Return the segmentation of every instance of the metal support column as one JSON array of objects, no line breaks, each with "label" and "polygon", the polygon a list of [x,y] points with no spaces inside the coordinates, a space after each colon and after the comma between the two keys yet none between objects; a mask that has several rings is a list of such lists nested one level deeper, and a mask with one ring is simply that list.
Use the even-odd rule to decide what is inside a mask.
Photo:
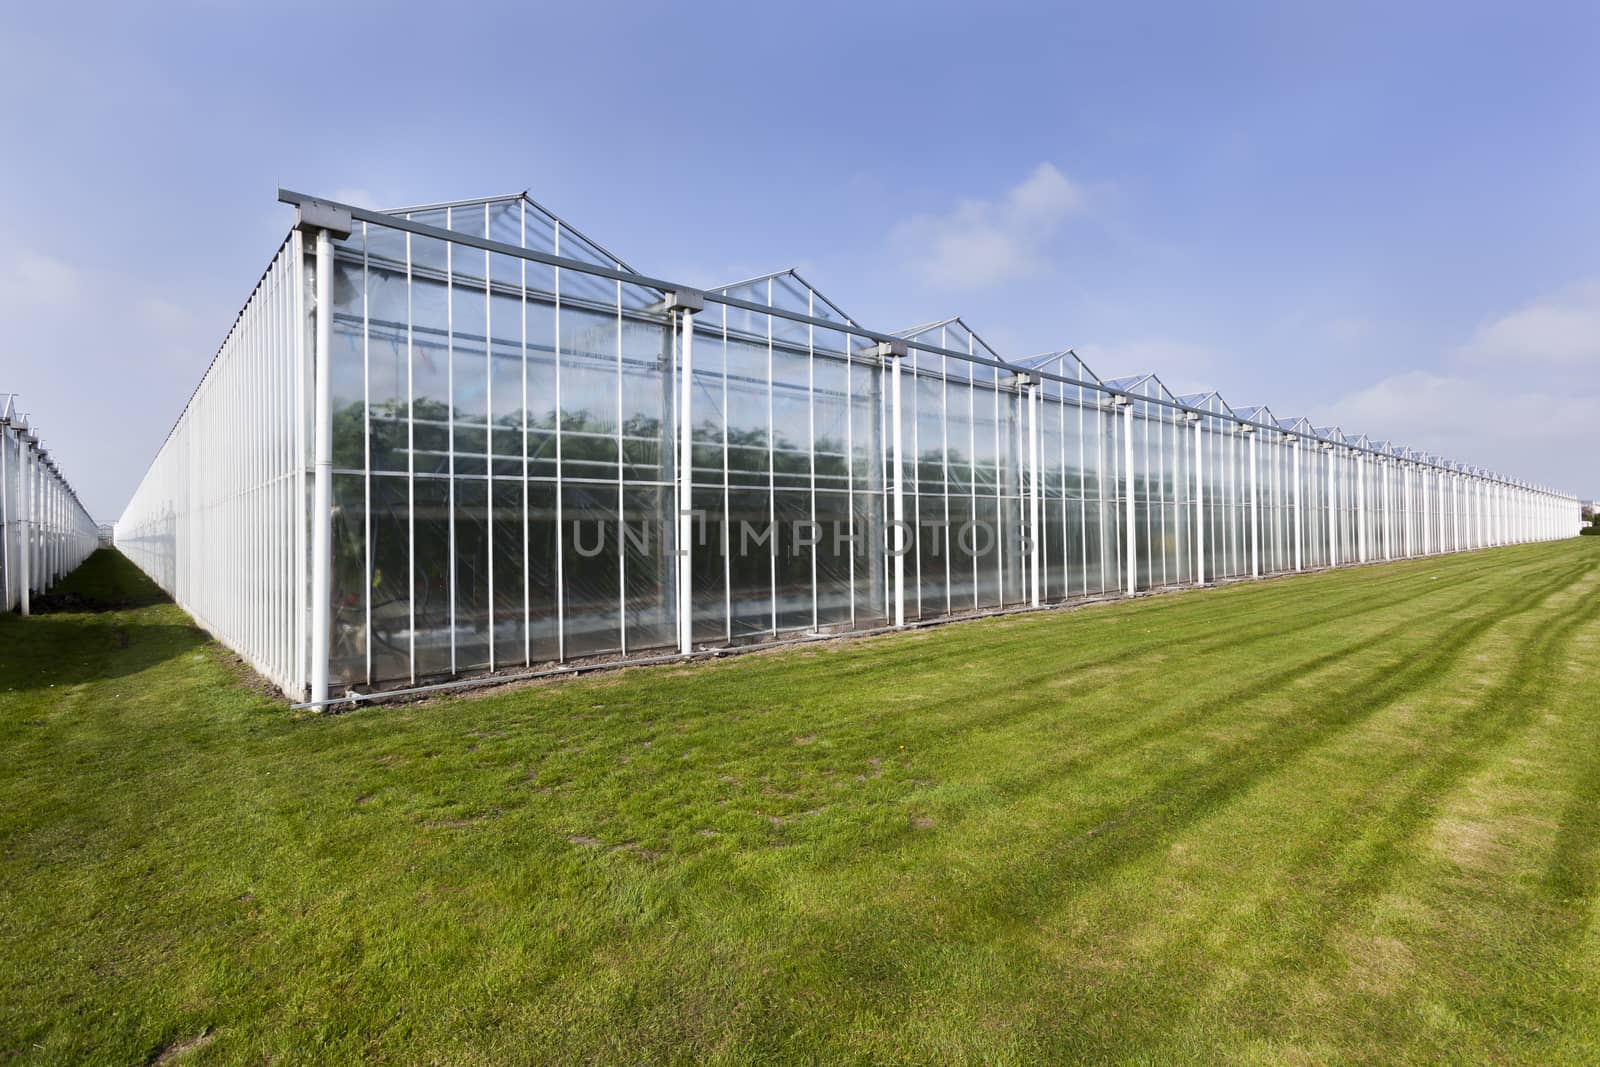
[{"label": "metal support column", "polygon": [[680,655],[688,655],[692,652],[693,578],[691,541],[693,536],[693,420],[692,416],[694,315],[704,308],[703,295],[697,291],[681,290],[667,294],[666,307],[668,314],[677,312],[679,341],[678,398],[676,415],[677,445],[676,472],[676,534],[677,644]]},{"label": "metal support column", "polygon": [[318,203],[301,204],[297,226],[303,233],[316,235],[316,276],[313,453],[313,499],[311,519],[311,564],[310,703],[321,705],[328,701],[331,597],[332,430],[331,367],[335,269],[333,241],[349,237],[353,226],[348,211]]},{"label": "metal support column", "polygon": [[890,431],[892,438],[890,451],[891,467],[891,518],[886,548],[892,557],[891,618],[895,627],[905,626],[905,557],[908,547],[907,529],[904,516],[904,482],[902,432],[902,379],[901,364],[908,353],[908,347],[905,341],[893,341],[880,344],[866,351],[866,355],[878,358],[887,365],[890,377]]}]

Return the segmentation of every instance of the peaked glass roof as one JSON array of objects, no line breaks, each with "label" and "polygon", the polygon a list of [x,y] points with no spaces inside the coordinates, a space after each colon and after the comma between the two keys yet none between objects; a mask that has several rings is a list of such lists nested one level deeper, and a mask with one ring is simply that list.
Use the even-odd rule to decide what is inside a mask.
[{"label": "peaked glass roof", "polygon": [[[631,265],[524,193],[397,209],[385,212],[438,228],[446,229],[630,273],[638,273]],[[561,280],[562,297],[614,305],[620,287],[623,306],[641,310],[661,302],[658,291],[568,270]]]},{"label": "peaked glass roof", "polygon": [[709,291],[791,312],[839,322],[842,326],[857,326],[857,322],[807,281],[793,267],[717,287]]},{"label": "peaked glass roof", "polygon": [[1039,354],[1012,361],[1017,366],[1028,369],[1036,369],[1054,373],[1089,383],[1102,383],[1102,379],[1071,349]]}]

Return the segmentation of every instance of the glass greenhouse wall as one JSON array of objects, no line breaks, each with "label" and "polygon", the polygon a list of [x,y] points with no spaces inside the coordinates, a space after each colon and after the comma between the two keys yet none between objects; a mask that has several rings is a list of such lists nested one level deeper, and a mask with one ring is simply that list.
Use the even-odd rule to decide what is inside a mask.
[{"label": "glass greenhouse wall", "polygon": [[116,543],[209,629],[290,694],[317,704],[335,694],[415,686],[465,673],[679,654],[1151,590],[1575,535],[1579,502],[1564,494],[1257,407],[1233,408],[1216,393],[1175,397],[1155,375],[1102,379],[1069,351],[1005,360],[959,318],[890,333],[865,328],[791,270],[704,291],[643,275],[524,195],[380,213],[283,192],[300,214],[117,526]]},{"label": "glass greenhouse wall", "polygon": [[17,408],[15,394],[0,393],[0,610],[30,613],[34,596],[46,593],[62,578],[71,573],[98,545],[98,529],[40,441],[37,429]]}]

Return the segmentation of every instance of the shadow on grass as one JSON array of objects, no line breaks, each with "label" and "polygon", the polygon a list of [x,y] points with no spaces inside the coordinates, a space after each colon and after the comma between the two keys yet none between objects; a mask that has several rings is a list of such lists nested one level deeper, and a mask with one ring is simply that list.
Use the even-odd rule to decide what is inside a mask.
[{"label": "shadow on grass", "polygon": [[30,607],[34,614],[47,614],[125,610],[171,602],[166,593],[116,549],[99,549],[47,594],[33,596]]},{"label": "shadow on grass", "polygon": [[104,615],[62,614],[22,618],[18,616],[0,617],[0,698],[7,692],[98,682],[136,674],[187,653],[200,654],[209,638],[195,626],[172,622],[136,622]]}]

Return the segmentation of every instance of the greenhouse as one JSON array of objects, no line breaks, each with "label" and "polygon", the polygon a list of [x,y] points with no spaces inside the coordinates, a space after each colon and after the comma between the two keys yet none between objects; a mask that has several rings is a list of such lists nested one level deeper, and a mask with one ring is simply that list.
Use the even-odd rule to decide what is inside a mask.
[{"label": "greenhouse", "polygon": [[1571,536],[1580,524],[1576,498],[1432,455],[1207,394],[1175,396],[1155,374],[1103,379],[1070,350],[1004,358],[958,317],[891,332],[865,327],[791,269],[705,291],[645,275],[523,194],[380,213],[283,191],[298,215],[116,527],[116,543],[201,623],[295,699],[317,705],[467,676],[654,659],[1184,586]]},{"label": "greenhouse", "polygon": [[31,612],[33,596],[44,594],[74,569],[99,545],[98,529],[40,441],[38,431],[28,416],[17,411],[17,395],[0,392],[0,605],[6,611]]}]

